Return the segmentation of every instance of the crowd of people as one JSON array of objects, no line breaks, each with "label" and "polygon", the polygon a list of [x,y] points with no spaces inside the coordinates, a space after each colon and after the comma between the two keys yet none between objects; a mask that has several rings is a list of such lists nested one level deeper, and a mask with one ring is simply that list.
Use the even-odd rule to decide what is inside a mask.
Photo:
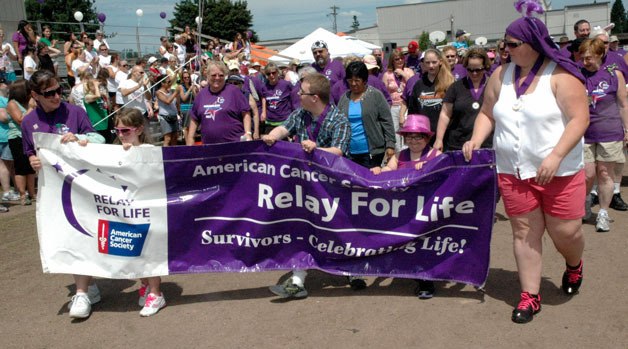
[{"label": "crowd of people", "polygon": [[[35,198],[35,174],[42,167],[32,141],[33,131],[63,134],[62,142],[120,143],[126,148],[150,144],[148,120],[159,120],[164,146],[188,145],[261,140],[270,145],[278,141],[296,142],[308,153],[317,149],[348,158],[375,173],[404,169],[420,170],[426,162],[447,151],[462,151],[468,160],[479,147],[495,149],[499,189],[512,226],[514,251],[522,293],[512,315],[513,322],[528,323],[541,308],[542,240],[545,229],[567,263],[561,287],[568,296],[576,294],[582,282],[584,239],[582,223],[591,217],[591,205],[601,205],[596,217],[596,231],[610,231],[609,209],[628,211],[619,190],[628,136],[628,106],[625,77],[628,67],[614,37],[603,30],[592,30],[588,21],[578,21],[574,27],[575,40],[552,42],[544,23],[533,17],[523,17],[510,24],[502,41],[483,47],[468,45],[469,34],[460,30],[453,45],[422,50],[416,41],[386,55],[378,48],[371,55],[333,59],[325,40],[312,42],[312,62],[265,63],[252,60],[248,33],[238,33],[228,45],[213,39],[202,45],[188,27],[172,41],[162,36],[158,55],[140,59],[132,65],[113,52],[100,30],[93,40],[87,33],[69,34],[62,49],[46,26],[39,37],[28,22],[21,21],[10,45],[3,45],[0,60],[0,125],[2,200],[29,205]],[[75,275],[77,292],[70,304],[70,317],[86,318],[101,295],[90,276]],[[157,278],[143,279],[140,294],[141,316],[153,315],[166,305]],[[303,298],[308,295],[305,285],[306,270],[294,270],[290,279],[269,289],[282,298]],[[67,102],[62,100],[62,90],[52,56],[64,55],[71,92]],[[417,280],[416,296],[430,299],[437,289],[431,280]],[[347,281],[355,291],[367,287],[364,278],[350,276]],[[16,60],[23,69],[23,79],[17,79],[9,61]],[[41,121],[52,116],[54,123]]]}]

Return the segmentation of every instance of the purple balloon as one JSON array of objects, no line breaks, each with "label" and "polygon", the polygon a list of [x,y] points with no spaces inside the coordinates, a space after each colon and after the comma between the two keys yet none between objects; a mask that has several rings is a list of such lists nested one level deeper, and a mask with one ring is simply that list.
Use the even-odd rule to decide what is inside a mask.
[{"label": "purple balloon", "polygon": [[166,18],[166,13],[165,12],[161,12],[160,15],[161,18],[164,19]]},{"label": "purple balloon", "polygon": [[250,39],[251,39],[253,34],[252,31],[251,32],[250,30],[246,32],[247,38]]},{"label": "purple balloon", "polygon": [[103,13],[98,13],[97,17],[100,22],[103,23],[104,23],[106,19],[106,15]]}]

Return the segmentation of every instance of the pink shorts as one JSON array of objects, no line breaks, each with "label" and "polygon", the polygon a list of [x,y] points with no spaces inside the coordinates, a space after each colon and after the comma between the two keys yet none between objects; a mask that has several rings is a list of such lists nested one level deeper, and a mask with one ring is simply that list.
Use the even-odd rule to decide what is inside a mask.
[{"label": "pink shorts", "polygon": [[545,213],[561,219],[581,219],[584,215],[584,205],[586,188],[584,170],[582,170],[574,175],[561,177],[554,177],[550,183],[545,185],[538,185],[534,178],[523,180],[517,179],[514,175],[506,174],[498,174],[498,184],[504,203],[505,209],[508,216],[518,216],[532,211],[538,207]]}]

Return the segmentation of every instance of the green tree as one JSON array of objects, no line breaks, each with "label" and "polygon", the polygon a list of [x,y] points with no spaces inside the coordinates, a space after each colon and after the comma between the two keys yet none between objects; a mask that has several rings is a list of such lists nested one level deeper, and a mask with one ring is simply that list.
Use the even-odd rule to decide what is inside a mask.
[{"label": "green tree", "polygon": [[431,47],[431,44],[429,38],[429,33],[425,31],[423,31],[419,37],[418,41],[420,50],[423,51]]},{"label": "green tree", "polygon": [[611,22],[615,23],[615,31],[622,33],[628,29],[628,25],[626,17],[626,12],[623,3],[623,1],[619,0],[615,0],[615,1],[611,9]]},{"label": "green tree", "polygon": [[[79,32],[80,28],[79,24],[74,18],[74,13],[79,10],[83,15],[82,23],[87,24],[84,29],[88,32],[92,32],[96,30],[98,22],[96,9],[94,0],[46,0],[40,3],[36,0],[25,0],[25,6],[27,18],[30,22],[35,22],[39,21],[43,24],[49,24],[54,32],[66,33],[70,31]],[[63,24],[54,22],[68,22],[77,24]],[[54,36],[59,37],[59,35]]]},{"label": "green tree", "polygon": [[[256,42],[258,38],[255,32],[251,29],[253,17],[249,10],[247,1],[235,0],[236,1],[224,0],[201,0],[203,9],[202,34],[204,34],[230,41],[235,37],[236,33],[244,33],[248,31],[252,32],[251,41]],[[188,24],[192,29],[197,27],[195,20],[199,12],[199,0],[183,0],[175,4],[174,13],[174,18],[169,21],[171,26],[183,28]]]}]

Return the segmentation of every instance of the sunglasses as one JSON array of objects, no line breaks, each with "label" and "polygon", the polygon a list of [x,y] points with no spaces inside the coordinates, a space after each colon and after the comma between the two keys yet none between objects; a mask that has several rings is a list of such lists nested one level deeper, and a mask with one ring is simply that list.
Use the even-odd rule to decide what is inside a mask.
[{"label": "sunglasses", "polygon": [[62,87],[59,86],[59,87],[53,90],[52,90],[41,92],[39,94],[46,98],[50,98],[53,97],[58,94],[60,97],[62,94]]},{"label": "sunglasses", "polygon": [[420,140],[427,139],[429,136],[426,134],[420,133],[418,134],[409,134],[405,135],[405,139],[408,140]]},{"label": "sunglasses", "polygon": [[112,133],[116,134],[120,134],[124,135],[128,134],[132,131],[134,131],[138,128],[132,127],[134,128],[122,127],[115,127],[112,131]]},{"label": "sunglasses", "polygon": [[477,68],[475,69],[467,68],[467,72],[472,73],[479,73],[484,71],[484,68]]},{"label": "sunglasses", "polygon": [[454,55],[447,55],[444,57],[449,58],[455,58],[458,56]]},{"label": "sunglasses", "polygon": [[504,43],[508,48],[513,49],[518,47],[524,44],[524,42],[520,41],[516,42],[512,42],[506,41]]}]

